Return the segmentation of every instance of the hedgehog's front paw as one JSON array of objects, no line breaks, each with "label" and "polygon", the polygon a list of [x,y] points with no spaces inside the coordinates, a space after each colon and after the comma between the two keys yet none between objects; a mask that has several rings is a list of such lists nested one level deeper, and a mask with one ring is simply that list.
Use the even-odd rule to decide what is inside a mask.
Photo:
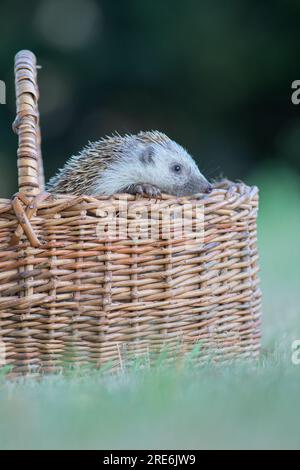
[{"label": "hedgehog's front paw", "polygon": [[128,188],[128,192],[131,194],[137,194],[141,195],[145,197],[154,198],[156,199],[161,198],[161,192],[159,188],[153,185],[146,183],[139,183],[137,184],[132,185]]}]

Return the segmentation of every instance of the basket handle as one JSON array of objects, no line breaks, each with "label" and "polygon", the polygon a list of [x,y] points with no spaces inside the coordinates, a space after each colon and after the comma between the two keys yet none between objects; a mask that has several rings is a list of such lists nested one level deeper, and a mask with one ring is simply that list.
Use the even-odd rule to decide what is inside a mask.
[{"label": "basket handle", "polygon": [[13,129],[18,135],[18,150],[17,154],[18,164],[18,181],[19,191],[25,194],[34,196],[43,191],[44,191],[44,175],[41,148],[41,136],[40,132],[38,104],[39,93],[37,83],[37,75],[36,56],[30,51],[26,50],[22,50],[15,55],[15,78],[16,100],[16,109],[17,113],[16,118],[13,124]]}]

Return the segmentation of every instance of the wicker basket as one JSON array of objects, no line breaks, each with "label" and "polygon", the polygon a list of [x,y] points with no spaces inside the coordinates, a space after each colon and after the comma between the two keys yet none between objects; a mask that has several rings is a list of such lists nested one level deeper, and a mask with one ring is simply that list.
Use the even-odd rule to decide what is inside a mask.
[{"label": "wicker basket", "polygon": [[[257,272],[256,221],[258,205],[258,189],[243,184],[219,183],[209,195],[190,198],[178,198],[165,195],[158,202],[132,196],[118,195],[111,198],[82,196],[51,196],[44,191],[43,168],[40,149],[40,137],[35,57],[29,50],[17,53],[15,65],[17,107],[17,117],[13,126],[19,137],[18,160],[19,192],[10,200],[0,199],[0,234],[1,240],[0,263],[0,345],[2,349],[2,362],[10,365],[19,372],[56,370],[66,361],[78,364],[93,363],[98,366],[109,363],[117,367],[122,365],[126,359],[142,357],[150,361],[163,351],[170,357],[183,357],[188,353],[198,361],[231,358],[236,356],[255,357],[259,354],[260,340],[260,293]],[[143,221],[155,221],[158,237],[142,238],[122,235],[114,236],[102,229],[107,221],[107,213],[115,212],[115,220],[122,221],[125,231],[134,220],[141,206],[152,211]],[[204,215],[204,224],[192,236],[178,231],[174,216],[171,230],[164,232],[165,212],[173,215],[184,207],[188,207],[189,220],[195,227],[198,206]],[[126,218],[120,211],[126,203]],[[203,227],[201,241],[198,235]]]}]

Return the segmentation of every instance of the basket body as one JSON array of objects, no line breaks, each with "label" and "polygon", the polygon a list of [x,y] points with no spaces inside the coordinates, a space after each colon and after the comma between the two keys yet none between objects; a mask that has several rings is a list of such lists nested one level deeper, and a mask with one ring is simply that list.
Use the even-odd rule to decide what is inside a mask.
[{"label": "basket body", "polygon": [[[127,202],[129,209],[151,204],[151,217],[160,227],[156,238],[140,239],[131,235],[113,236],[103,230],[103,215],[113,211],[115,219],[120,219],[120,198],[62,197],[44,200],[38,204],[36,213],[30,220],[31,228],[41,243],[33,248],[24,232],[16,246],[11,246],[11,240],[21,220],[10,200],[0,199],[0,274],[0,344],[5,352],[5,363],[13,366],[16,371],[51,370],[59,368],[67,361],[78,364],[93,363],[99,366],[109,363],[120,368],[127,358],[143,357],[150,361],[165,349],[170,356],[181,357],[192,351],[196,360],[203,361],[210,357],[222,359],[238,356],[256,357],[259,353],[260,337],[260,293],[257,273],[256,220],[258,204],[257,188],[231,184],[219,187],[201,201],[204,217],[203,239],[174,236],[174,226],[169,234],[162,234],[163,218],[161,214],[167,210],[174,212],[187,200],[166,196],[156,203],[129,196]],[[124,219],[126,231],[133,220],[132,215]],[[19,201],[25,212],[25,203]],[[197,215],[191,210],[191,219]]]}]

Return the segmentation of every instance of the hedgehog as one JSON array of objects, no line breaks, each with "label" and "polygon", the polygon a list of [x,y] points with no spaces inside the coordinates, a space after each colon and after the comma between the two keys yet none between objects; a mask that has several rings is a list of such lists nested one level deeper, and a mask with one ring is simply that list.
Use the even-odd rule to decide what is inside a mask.
[{"label": "hedgehog", "polygon": [[55,176],[50,179],[46,187],[48,192],[62,194],[101,196],[111,196],[118,193],[138,194],[145,197],[154,198],[160,198],[162,193],[178,196],[187,196],[199,193],[208,193],[212,191],[212,186],[200,171],[190,154],[180,145],[161,132],[157,131],[142,131],[135,135],[128,135],[122,136],[118,134],[106,137],[94,142],[90,142],[79,154],[71,157]]}]

